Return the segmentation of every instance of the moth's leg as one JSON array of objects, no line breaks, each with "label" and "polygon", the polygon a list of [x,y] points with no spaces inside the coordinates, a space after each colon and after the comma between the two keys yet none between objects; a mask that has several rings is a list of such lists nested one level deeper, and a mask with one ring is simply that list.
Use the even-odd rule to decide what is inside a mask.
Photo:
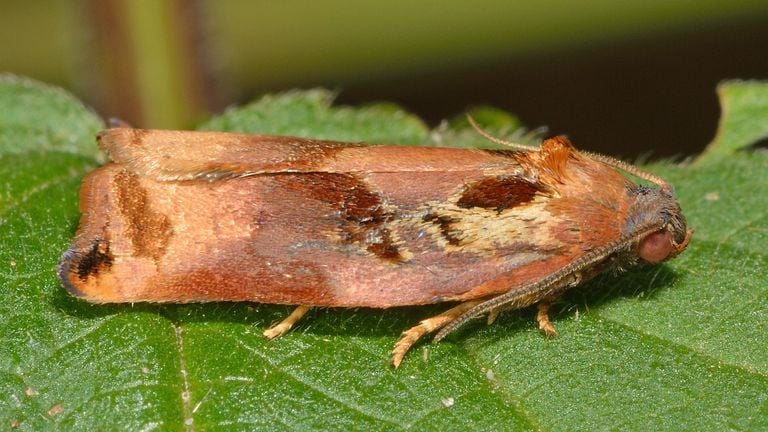
[{"label": "moth's leg", "polygon": [[273,339],[281,336],[289,331],[299,319],[300,319],[312,308],[309,306],[299,305],[287,317],[277,324],[264,331],[263,334],[267,339]]},{"label": "moth's leg", "polygon": [[554,337],[558,334],[554,326],[549,317],[549,310],[551,306],[555,299],[551,298],[546,298],[538,303],[537,306],[538,309],[536,319],[538,323],[539,329],[544,332],[546,336],[550,337]]},{"label": "moth's leg", "polygon": [[437,330],[449,323],[482,301],[478,300],[475,300],[462,303],[438,315],[423,320],[417,325],[403,332],[401,337],[396,343],[391,356],[391,363],[396,368],[399,366],[408,350],[422,337],[427,334]]},{"label": "moth's leg", "polygon": [[[536,305],[538,309],[536,319],[540,330],[545,333],[546,336],[551,337],[556,337],[557,332],[549,317],[549,310],[552,304],[559,297],[559,293],[554,295],[546,296]],[[580,272],[572,273],[567,283],[569,287],[577,287],[583,280],[583,274]]]},{"label": "moth's leg", "polygon": [[490,310],[487,317],[487,325],[492,325],[496,320],[500,314],[506,311],[514,309],[520,309],[517,307],[507,305],[503,305]]},{"label": "moth's leg", "polygon": [[[551,305],[555,299],[550,300],[544,299],[538,303],[537,321],[540,329],[548,336],[556,336],[557,333],[552,323],[549,318],[548,313]],[[507,305],[502,305],[489,311],[487,319],[487,325],[492,325],[501,313],[514,309],[518,309],[520,308]]]}]

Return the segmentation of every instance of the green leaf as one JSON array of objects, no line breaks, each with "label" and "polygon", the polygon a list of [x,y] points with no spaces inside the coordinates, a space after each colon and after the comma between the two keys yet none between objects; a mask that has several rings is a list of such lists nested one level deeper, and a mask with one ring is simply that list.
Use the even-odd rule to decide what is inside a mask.
[{"label": "green leaf", "polygon": [[354,142],[359,141],[379,143],[418,144],[425,141],[429,132],[422,121],[391,104],[376,104],[355,109],[344,107],[330,109],[335,95],[331,92],[323,89],[287,92],[279,95],[268,95],[242,108],[231,108],[224,114],[201,125],[198,129],[209,130],[301,136],[322,139],[331,139]]},{"label": "green leaf", "polygon": [[[531,309],[506,313],[492,327],[474,321],[440,344],[416,346],[398,371],[387,366],[388,355],[400,331],[445,308],[441,305],[383,311],[342,309],[312,311],[289,335],[267,342],[260,332],[289,312],[290,308],[246,303],[190,305],[90,305],[68,296],[55,277],[55,266],[76,228],[78,186],[83,175],[98,164],[93,139],[101,121],[67,94],[29,81],[6,76],[0,80],[0,285],[0,426],[18,425],[20,430],[399,430],[763,430],[768,428],[768,260],[765,252],[768,175],[768,154],[758,151],[709,150],[706,163],[682,167],[662,162],[650,168],[675,184],[686,216],[697,231],[688,251],[667,264],[637,269],[619,276],[608,275],[570,292],[553,310],[559,337],[549,340],[538,334]],[[429,132],[418,119],[388,104],[361,108],[331,107],[332,95],[323,89],[270,96],[211,120],[201,128],[291,134],[328,138],[431,145],[462,136],[467,126],[456,123]],[[759,135],[759,117],[753,121],[724,122],[716,146],[737,150]],[[767,86],[754,85],[741,96],[758,102],[768,100]],[[520,127],[509,119],[488,128],[505,138]],[[746,116],[735,103],[729,116]]]},{"label": "green leaf", "polygon": [[92,131],[103,128],[102,121],[69,94],[58,88],[46,86],[28,79],[8,74],[0,74],[0,99],[3,103],[0,118],[0,156],[35,151],[49,151],[73,153],[91,156],[98,154]]},{"label": "green leaf", "polygon": [[735,81],[722,82],[716,89],[720,98],[722,112],[717,134],[712,142],[698,160],[701,164],[711,160],[718,161],[733,154],[737,151],[745,148],[762,139],[768,138],[768,100],[765,96],[768,92],[768,82],[752,81]]}]

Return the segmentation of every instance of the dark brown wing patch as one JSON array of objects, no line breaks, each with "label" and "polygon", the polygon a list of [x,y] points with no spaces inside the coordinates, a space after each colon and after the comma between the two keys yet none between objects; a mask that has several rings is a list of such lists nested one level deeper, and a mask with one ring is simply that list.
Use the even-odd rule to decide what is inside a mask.
[{"label": "dark brown wing patch", "polygon": [[432,213],[428,213],[423,217],[423,221],[436,225],[439,229],[440,233],[448,244],[455,246],[459,246],[461,242],[460,232],[454,228],[454,224],[459,223],[460,219],[454,217]]},{"label": "dark brown wing patch", "polygon": [[457,202],[457,205],[462,208],[471,208],[475,207],[496,209],[496,211],[500,212],[506,209],[513,208],[533,201],[536,194],[543,190],[540,186],[520,177],[510,176],[497,176],[483,179],[469,186],[463,193]]},{"label": "dark brown wing patch", "polygon": [[124,170],[113,176],[118,207],[127,222],[126,232],[133,244],[135,256],[147,256],[157,260],[164,254],[170,237],[172,233],[172,228],[167,216],[157,212],[150,206],[146,191],[141,185],[136,174]]},{"label": "dark brown wing patch", "polygon": [[109,243],[97,238],[92,242],[91,247],[85,254],[74,258],[77,261],[75,265],[75,270],[79,279],[84,281],[90,277],[97,275],[101,272],[109,269],[113,262],[113,257],[109,248]]},{"label": "dark brown wing patch", "polygon": [[358,245],[381,259],[394,262],[401,262],[405,260],[387,224],[395,218],[393,214],[385,209],[380,195],[369,189],[367,183],[351,174],[323,173],[307,173],[299,175],[287,175],[277,180],[285,187],[302,192],[310,199],[326,203],[334,212],[338,212],[340,223],[338,229],[344,243]]}]

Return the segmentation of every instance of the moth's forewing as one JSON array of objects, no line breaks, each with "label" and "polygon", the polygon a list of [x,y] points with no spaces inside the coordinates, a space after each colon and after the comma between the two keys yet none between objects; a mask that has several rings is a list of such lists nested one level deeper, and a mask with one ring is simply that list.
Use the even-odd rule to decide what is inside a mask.
[{"label": "moth's forewing", "polygon": [[596,247],[621,235],[631,204],[631,184],[613,169],[577,155],[565,141],[548,141],[539,153],[383,146],[368,147],[287,137],[266,137],[216,133],[137,131],[121,129],[101,134],[102,144],[115,162],[88,174],[81,191],[82,222],[70,251],[61,259],[60,276],[71,293],[92,302],[182,302],[223,300],[325,306],[387,307],[481,298],[509,291],[551,274]]}]

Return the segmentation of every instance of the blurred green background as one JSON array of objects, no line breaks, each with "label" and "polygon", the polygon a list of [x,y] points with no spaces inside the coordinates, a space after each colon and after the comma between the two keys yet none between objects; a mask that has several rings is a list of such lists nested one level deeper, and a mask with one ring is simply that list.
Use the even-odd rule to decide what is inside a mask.
[{"label": "blurred green background", "polygon": [[718,112],[714,88],[724,78],[766,78],[768,74],[768,2],[763,0],[687,1],[640,0],[550,1],[404,1],[368,2],[341,0],[317,1],[112,0],[88,1],[5,0],[0,7],[0,69],[66,87],[95,108],[103,117],[118,117],[140,127],[189,128],[212,113],[262,94],[290,88],[322,86],[339,91],[338,102],[350,105],[385,100],[398,103],[433,125],[474,105],[490,104],[517,114],[528,127],[548,126],[550,133],[567,133],[579,147],[631,157],[650,152],[656,157],[697,153],[713,136]]}]

